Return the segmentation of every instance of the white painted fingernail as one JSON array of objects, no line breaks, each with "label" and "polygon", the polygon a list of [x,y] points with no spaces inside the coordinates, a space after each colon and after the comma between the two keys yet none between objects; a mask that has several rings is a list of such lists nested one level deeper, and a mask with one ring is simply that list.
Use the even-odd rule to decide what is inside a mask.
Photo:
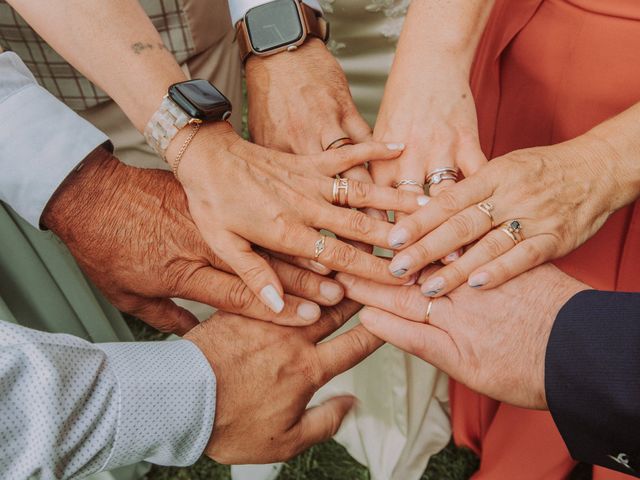
[{"label": "white painted fingernail", "polygon": [[261,290],[260,294],[264,302],[268,305],[270,309],[276,313],[281,313],[284,308],[284,301],[276,289],[273,285],[268,285]]},{"label": "white painted fingernail", "polygon": [[417,202],[419,206],[424,206],[428,204],[430,200],[429,197],[422,195],[417,198]]},{"label": "white painted fingernail", "polygon": [[319,306],[313,303],[306,302],[301,304],[297,308],[297,312],[298,316],[305,320],[312,322],[316,320],[320,317],[321,311]]},{"label": "white painted fingernail", "polygon": [[445,260],[448,262],[453,262],[457,261],[460,257],[457,251],[452,253],[451,253],[445,257]]},{"label": "white painted fingernail", "polygon": [[405,145],[402,143],[390,143],[386,144],[387,148],[392,151],[400,151],[405,149]]},{"label": "white painted fingernail", "polygon": [[344,292],[340,285],[330,282],[322,282],[320,285],[320,292],[323,297],[327,300],[333,302],[337,302],[341,300],[344,294]]},{"label": "white painted fingernail", "polygon": [[409,231],[401,227],[394,227],[390,233],[389,232],[388,241],[389,245],[393,248],[398,248],[405,244],[409,239]]},{"label": "white painted fingernail", "polygon": [[485,272],[481,272],[470,277],[468,281],[469,286],[473,288],[478,288],[483,286],[489,283],[490,279],[489,274]]}]

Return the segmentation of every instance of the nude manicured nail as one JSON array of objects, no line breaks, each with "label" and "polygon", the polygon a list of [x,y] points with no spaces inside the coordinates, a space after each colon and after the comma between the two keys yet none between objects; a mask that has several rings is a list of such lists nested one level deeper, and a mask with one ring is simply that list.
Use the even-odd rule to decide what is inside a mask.
[{"label": "nude manicured nail", "polygon": [[299,317],[303,319],[311,322],[316,320],[320,317],[321,311],[319,306],[313,303],[306,302],[301,304],[297,308],[297,313]]},{"label": "nude manicured nail", "polygon": [[389,150],[396,151],[404,150],[405,146],[403,143],[388,143],[386,145]]},{"label": "nude manicured nail", "polygon": [[318,262],[312,260],[309,262],[312,269],[317,272],[320,273],[325,274],[323,273],[327,273],[331,270],[329,268],[323,265]]},{"label": "nude manicured nail", "polygon": [[389,245],[393,248],[399,248],[407,242],[409,238],[409,233],[406,229],[402,228],[394,228],[389,234],[388,239]]},{"label": "nude manicured nail", "polygon": [[395,277],[400,277],[407,273],[407,272],[411,266],[411,258],[406,256],[398,256],[394,258],[389,267],[389,269]]},{"label": "nude manicured nail", "polygon": [[470,287],[475,288],[481,287],[485,285],[489,282],[490,278],[488,273],[484,272],[483,272],[473,275],[469,278],[468,283]]},{"label": "nude manicured nail", "polygon": [[428,204],[430,200],[430,198],[424,195],[422,195],[417,198],[417,202],[419,206],[424,206]]},{"label": "nude manicured nail", "polygon": [[442,277],[434,277],[423,284],[421,289],[423,293],[428,296],[434,296],[441,292],[445,285],[445,279]]},{"label": "nude manicured nail", "polygon": [[320,292],[323,297],[327,300],[331,302],[337,302],[341,300],[344,293],[342,288],[338,285],[334,283],[328,282],[322,282],[320,285]]},{"label": "nude manicured nail", "polygon": [[268,285],[261,290],[260,295],[263,300],[269,307],[273,312],[277,313],[281,313],[284,308],[284,301],[276,289],[273,285]]},{"label": "nude manicured nail", "polygon": [[457,261],[460,257],[459,253],[457,252],[453,252],[446,256],[445,259],[448,262],[452,262]]}]

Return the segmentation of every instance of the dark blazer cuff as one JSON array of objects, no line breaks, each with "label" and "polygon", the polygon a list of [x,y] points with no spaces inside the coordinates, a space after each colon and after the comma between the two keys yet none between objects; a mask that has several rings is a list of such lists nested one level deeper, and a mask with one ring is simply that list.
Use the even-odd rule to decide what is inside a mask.
[{"label": "dark blazer cuff", "polygon": [[640,294],[618,293],[588,290],[578,293],[561,309],[551,332],[546,354],[545,381],[547,401],[555,422],[573,457],[577,460],[602,466],[640,477]]}]

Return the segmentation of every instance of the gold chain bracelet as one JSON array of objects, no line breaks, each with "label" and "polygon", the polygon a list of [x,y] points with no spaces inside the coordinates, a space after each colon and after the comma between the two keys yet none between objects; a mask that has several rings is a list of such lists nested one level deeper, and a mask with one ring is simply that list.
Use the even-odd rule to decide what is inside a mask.
[{"label": "gold chain bracelet", "polygon": [[178,179],[177,171],[183,156],[186,150],[199,130],[203,122],[192,122],[192,130],[190,134],[185,141],[178,152],[176,157],[172,165],[172,171],[176,179]]}]

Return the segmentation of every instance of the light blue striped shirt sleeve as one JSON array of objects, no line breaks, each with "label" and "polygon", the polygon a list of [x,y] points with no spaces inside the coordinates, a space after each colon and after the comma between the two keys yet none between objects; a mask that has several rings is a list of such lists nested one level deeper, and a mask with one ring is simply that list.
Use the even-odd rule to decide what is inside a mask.
[{"label": "light blue striped shirt sleeve", "polygon": [[49,200],[66,177],[98,146],[108,141],[107,136],[77,114],[39,85],[19,57],[13,52],[0,53],[0,200],[12,207],[18,214],[39,229],[41,215]]},{"label": "light blue striped shirt sleeve", "polygon": [[206,358],[193,343],[185,340],[163,342],[95,344],[67,335],[44,333],[0,321],[0,478],[7,479],[39,478],[44,479],[63,479],[79,477],[145,460],[156,464],[181,466],[193,464],[202,453],[211,435],[215,411],[216,391],[215,376]]},{"label": "light blue striped shirt sleeve", "polygon": [[[234,26],[239,20],[243,18],[247,11],[257,6],[267,3],[273,0],[228,0],[232,22]],[[318,0],[304,0],[304,3],[321,12],[322,10]]]}]

